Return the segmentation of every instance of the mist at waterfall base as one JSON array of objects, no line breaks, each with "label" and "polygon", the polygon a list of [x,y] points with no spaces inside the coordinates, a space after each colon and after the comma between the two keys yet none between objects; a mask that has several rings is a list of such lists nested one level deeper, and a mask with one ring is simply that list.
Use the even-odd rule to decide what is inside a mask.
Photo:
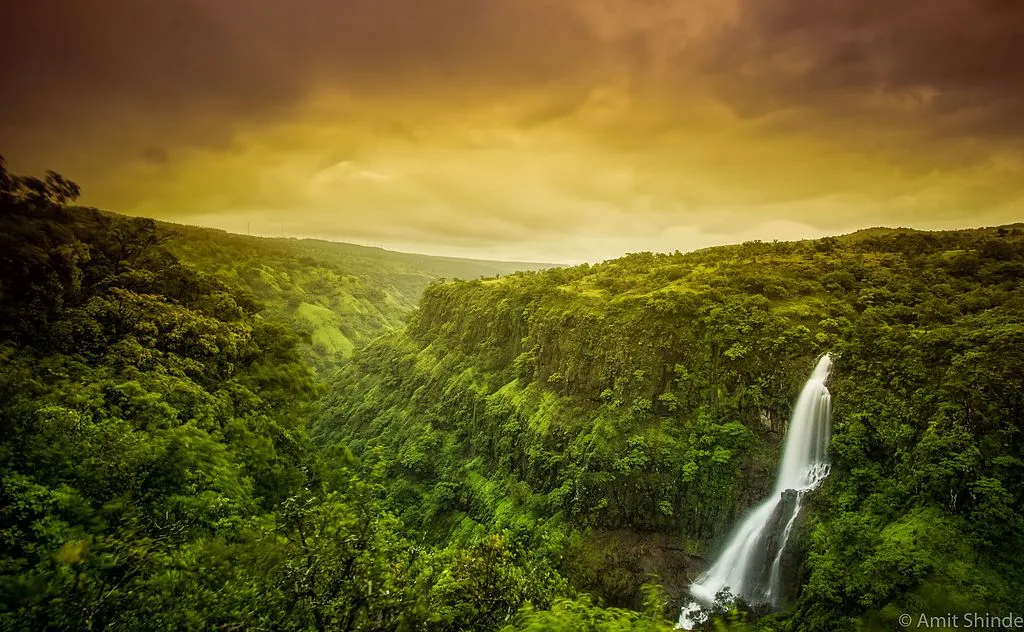
[{"label": "mist at waterfall base", "polygon": [[[824,383],[828,377],[832,364],[831,355],[825,354],[818,362],[799,396],[787,430],[784,449],[774,490],[766,500],[748,514],[714,564],[690,586],[690,593],[695,600],[682,610],[678,626],[690,630],[695,623],[691,618],[703,606],[712,605],[718,592],[724,589],[752,604],[767,603],[778,607],[782,592],[780,567],[785,548],[800,510],[805,493],[816,488],[828,474],[827,449],[831,433],[831,396]],[[782,502],[786,496],[790,502]]]}]

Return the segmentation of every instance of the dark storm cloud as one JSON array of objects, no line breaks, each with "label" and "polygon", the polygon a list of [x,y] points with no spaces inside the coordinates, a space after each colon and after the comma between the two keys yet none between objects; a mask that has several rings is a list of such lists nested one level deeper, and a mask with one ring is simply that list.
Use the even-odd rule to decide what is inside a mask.
[{"label": "dark storm cloud", "polygon": [[[762,116],[788,107],[843,114],[851,125],[898,124],[927,115],[937,134],[965,132],[988,136],[1024,133],[1024,2],[1017,0],[745,0],[691,3],[684,11],[666,2],[514,0],[229,0],[98,0],[44,0],[4,4],[0,11],[0,83],[13,87],[0,102],[0,139],[22,146],[29,131],[44,127],[75,137],[92,128],[91,143],[104,136],[95,129],[130,128],[127,137],[170,134],[179,141],[224,142],[245,122],[279,117],[314,91],[333,89],[356,95],[471,94],[475,89],[550,86],[553,93],[575,83],[583,93],[614,69],[626,75],[620,88],[641,97],[654,93],[669,99],[694,93],[694,70],[704,73],[719,95],[745,116]],[[523,119],[526,126],[573,113],[561,96]]]},{"label": "dark storm cloud", "polygon": [[152,107],[176,107],[187,101],[221,101],[241,107],[256,108],[298,98],[313,84],[332,84],[357,90],[367,86],[442,81],[467,76],[536,80],[550,78],[569,64],[588,36],[577,19],[554,3],[489,0],[367,0],[340,2],[330,0],[205,2],[198,0],[102,0],[98,2],[54,0],[13,4],[4,10],[0,49],[8,62],[2,70],[6,85],[20,86],[21,104],[46,96],[98,95],[138,101]]},{"label": "dark storm cloud", "polygon": [[699,52],[705,71],[712,75],[721,91],[751,115],[788,105],[863,114],[888,114],[901,120],[926,116],[936,135],[955,132],[992,136],[1024,134],[1024,2],[1015,0],[741,0],[735,19],[713,34],[713,42]]},{"label": "dark storm cloud", "polygon": [[1024,127],[1023,0],[27,0],[0,4],[0,86],[0,148],[16,172],[60,171],[82,184],[86,203],[143,215],[241,230],[365,238],[415,249],[468,255],[583,259],[652,248],[685,249],[731,239],[804,237],[882,224],[940,227],[1009,221],[1024,212]]},{"label": "dark storm cloud", "polygon": [[429,90],[451,91],[562,79],[589,44],[588,31],[564,4],[539,1],[510,2],[498,0],[307,0],[287,2],[276,0],[227,1],[177,0],[44,0],[7,3],[0,10],[0,84],[11,88],[0,102],[0,142],[38,147],[49,143],[29,134],[44,128],[94,143],[104,136],[96,130],[131,129],[129,136],[170,135],[181,141],[209,143],[226,140],[244,122],[279,116],[314,91],[328,88],[351,93],[390,93],[400,97]]}]

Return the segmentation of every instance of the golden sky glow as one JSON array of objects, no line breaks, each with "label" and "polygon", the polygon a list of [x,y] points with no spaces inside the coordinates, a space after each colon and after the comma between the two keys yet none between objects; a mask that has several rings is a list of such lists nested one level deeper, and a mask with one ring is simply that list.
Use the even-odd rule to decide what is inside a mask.
[{"label": "golden sky glow", "polygon": [[685,250],[717,243],[810,237],[879,225],[947,228],[1024,220],[1024,3],[1019,0],[500,0],[96,0],[53,0],[0,8],[1,86],[10,87],[0,105],[0,149],[14,172],[60,171],[83,185],[84,202],[114,210],[244,232],[320,237],[430,253],[567,262],[597,260],[639,250]]}]

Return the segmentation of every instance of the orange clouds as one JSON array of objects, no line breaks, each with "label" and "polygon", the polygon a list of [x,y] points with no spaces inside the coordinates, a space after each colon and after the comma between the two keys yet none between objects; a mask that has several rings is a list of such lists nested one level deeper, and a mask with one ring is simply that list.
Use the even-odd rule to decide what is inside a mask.
[{"label": "orange clouds", "polygon": [[823,0],[635,1],[617,0],[392,0],[204,2],[197,0],[76,2],[57,0],[0,9],[0,44],[8,62],[0,71],[2,84],[19,88],[0,104],[0,149],[16,170],[60,169],[82,183],[89,203],[170,219],[396,245],[427,252],[557,260],[593,259],[641,249],[683,249],[743,238],[790,238],[892,223],[939,227],[1011,221],[1021,216],[1024,69],[1012,60],[1024,32],[1024,6],[1013,0]]}]

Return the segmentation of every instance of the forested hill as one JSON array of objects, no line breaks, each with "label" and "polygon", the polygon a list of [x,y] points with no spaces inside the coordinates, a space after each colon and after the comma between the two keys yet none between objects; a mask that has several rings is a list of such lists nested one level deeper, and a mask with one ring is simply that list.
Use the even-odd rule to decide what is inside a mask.
[{"label": "forested hill", "polygon": [[[789,408],[817,356],[834,354],[832,474],[809,499],[783,565],[789,604],[778,614],[726,599],[712,612],[736,630],[892,630],[900,613],[1021,612],[1024,581],[1024,460],[1021,423],[1024,403],[1024,232],[1020,226],[945,233],[879,230],[801,243],[755,243],[674,255],[635,254],[600,264],[430,285],[405,325],[371,340],[333,375],[325,397],[290,310],[344,300],[306,266],[352,276],[350,297],[384,282],[334,264],[290,251],[334,246],[280,241],[252,256],[239,238],[209,232],[213,246],[145,220],[69,207],[79,188],[54,172],[41,179],[10,175],[0,165],[0,630],[343,630],[669,632],[688,585],[716,551],[728,530],[769,489]],[[402,283],[382,288],[401,310]]]},{"label": "forested hill", "polygon": [[[154,222],[69,207],[79,188],[54,172],[42,179],[10,175],[0,159],[0,470],[0,630],[118,630],[141,631],[218,630],[425,630],[441,632],[531,626],[535,618],[511,619],[522,604],[551,605],[565,584],[544,566],[529,566],[498,536],[483,535],[472,547],[414,541],[382,501],[386,480],[361,468],[344,449],[319,453],[307,441],[307,424],[318,387],[289,327],[261,314],[251,296],[177,259]],[[573,621],[582,608],[621,628],[641,619],[637,613],[596,609],[574,600],[540,616]]]},{"label": "forested hill", "polygon": [[358,351],[328,395],[315,435],[324,446],[345,446],[388,481],[387,504],[413,533],[427,542],[471,542],[482,533],[498,532],[565,578],[570,590],[587,591],[615,606],[641,607],[641,584],[652,580],[667,586],[675,613],[686,589],[747,509],[768,492],[790,406],[818,356],[828,350],[837,360],[829,384],[834,396],[833,472],[805,510],[786,569],[791,605],[757,624],[764,629],[893,629],[899,612],[1021,611],[1024,549],[1024,230],[1019,226],[937,233],[879,228],[842,237],[790,243],[750,243],[676,255],[635,254],[601,264],[430,286],[407,328]]},{"label": "forested hill", "polygon": [[306,338],[300,345],[304,358],[324,377],[358,346],[387,330],[401,326],[429,283],[439,279],[474,279],[548,267],[553,264],[489,261],[410,254],[350,244],[308,239],[252,237],[206,228],[159,222],[155,225],[166,248],[181,260],[252,296],[262,306],[261,315],[288,323],[292,330]]}]

